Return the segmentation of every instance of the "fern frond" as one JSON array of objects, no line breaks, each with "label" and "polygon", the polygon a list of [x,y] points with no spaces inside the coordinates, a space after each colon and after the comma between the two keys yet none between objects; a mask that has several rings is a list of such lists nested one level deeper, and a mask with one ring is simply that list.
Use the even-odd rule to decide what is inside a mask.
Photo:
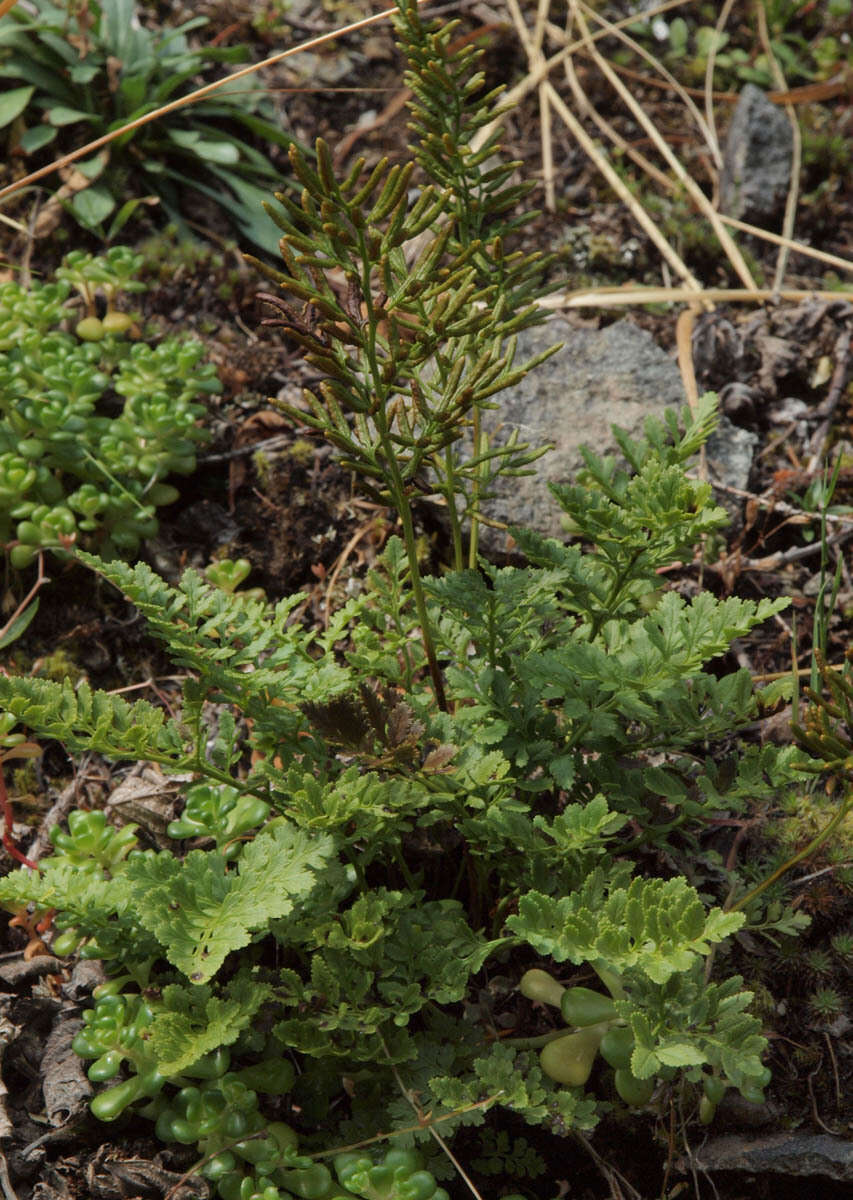
[{"label": "fern frond", "polygon": [[204,985],[188,988],[181,985],[170,985],[163,989],[162,996],[151,1027],[150,1046],[158,1062],[158,1069],[165,1075],[178,1075],[202,1058],[222,1046],[231,1046],[271,996],[272,988],[255,978],[247,971],[242,971],[229,982],[223,995],[216,995]]},{"label": "fern frond", "polygon": [[101,691],[93,691],[85,681],[76,687],[68,678],[61,683],[48,680],[0,675],[0,705],[38,735],[58,740],[70,750],[96,752],[117,760],[129,759],[154,761],[180,769],[185,760],[185,737],[179,725],[166,717],[163,711],[142,700],[130,704],[121,698]]},{"label": "fern frond", "polygon": [[310,893],[317,883],[317,874],[333,854],[333,842],[327,837],[310,837],[280,817],[265,827],[243,850],[237,871],[229,870],[225,857],[215,852],[192,851],[182,863],[168,853],[129,862],[126,870],[140,922],[156,936],[170,962],[195,983],[204,983],[215,975],[230,952],[248,944],[256,933],[266,931],[271,920],[291,913],[296,901]]},{"label": "fern frond", "polygon": [[665,984],[673,974],[689,970],[697,957],[709,954],[712,943],[721,941],[743,925],[743,914],[725,913],[717,908],[707,911],[695,890],[682,877],[666,881],[638,878],[626,889],[614,890],[591,905],[583,889],[559,900],[531,891],[520,898],[518,915],[509,917],[507,927],[530,943],[540,954],[552,956],[556,961],[600,963],[619,974],[631,968],[639,969],[657,984]]}]

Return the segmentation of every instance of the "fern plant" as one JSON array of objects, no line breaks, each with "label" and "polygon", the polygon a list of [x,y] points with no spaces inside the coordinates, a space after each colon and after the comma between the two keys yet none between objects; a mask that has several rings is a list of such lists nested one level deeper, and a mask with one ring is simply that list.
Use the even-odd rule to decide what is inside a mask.
[{"label": "fern plant", "polygon": [[[100,1091],[92,1111],[110,1121],[130,1109],[152,1120],[159,1138],[197,1146],[202,1172],[225,1200],[443,1196],[411,1148],[439,1120],[445,1137],[500,1105],[559,1134],[593,1127],[615,1092],[627,1103],[664,1105],[691,1092],[713,1104],[728,1086],[758,1100],[766,1082],[761,1031],[738,976],[705,983],[711,952],[746,921],[709,904],[684,878],[644,878],[636,850],[663,846],[674,856],[720,806],[734,808],[797,775],[784,750],[740,751],[724,771],[719,752],[754,715],[756,702],[746,675],[718,676],[707,664],[783,605],[659,595],[657,571],[726,519],[683,469],[714,425],[714,402],[648,427],[642,442],[621,441],[627,468],[589,456],[584,478],[555,494],[584,535],[585,549],[515,530],[529,564],[502,570],[469,557],[462,538],[478,520],[482,487],[495,472],[525,468],[529,451],[462,448],[478,410],[529,366],[514,367],[512,334],[537,315],[520,304],[535,291],[535,265],[503,252],[516,193],[509,169],[488,167],[465,147],[493,100],[475,101],[470,58],[449,53],[449,30],[425,31],[410,0],[401,0],[398,28],[412,63],[420,163],[434,181],[410,204],[411,168],[380,165],[365,179],[360,165],[339,183],[321,143],[315,169],[293,153],[304,191],[299,206],[285,203],[281,318],[325,377],[305,419],[327,435],[373,491],[396,506],[402,525],[364,586],[318,633],[293,621],[301,595],[279,601],[228,593],[191,570],[173,587],[144,565],[79,557],[131,599],[186,675],[180,717],[82,687],[0,676],[0,705],[20,723],[75,750],[149,762],[192,779],[182,816],[169,826],[175,852],[147,847],[133,829],[111,835],[95,814],[73,816],[38,871],[17,871],[0,882],[0,903],[15,912],[55,913],[59,949],[101,959],[108,975],[76,1045]],[[601,983],[584,998],[552,979],[563,1025],[494,1044],[476,976],[495,955],[520,982],[531,959],[583,968]],[[440,579],[422,578],[414,532],[414,500],[437,492],[444,497],[453,534],[454,569]],[[337,1156],[334,1173],[312,1156],[380,1134],[394,1139],[385,1158]],[[412,270],[406,269],[406,239],[429,233]],[[343,299],[327,274],[344,269]]]}]

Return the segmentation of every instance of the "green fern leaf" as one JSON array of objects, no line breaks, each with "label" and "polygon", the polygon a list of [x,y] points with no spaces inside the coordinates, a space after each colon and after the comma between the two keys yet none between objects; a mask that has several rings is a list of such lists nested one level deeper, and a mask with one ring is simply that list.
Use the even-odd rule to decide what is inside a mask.
[{"label": "green fern leaf", "polygon": [[39,735],[56,739],[70,750],[100,753],[114,759],[132,759],[181,764],[184,758],[184,737],[176,722],[167,720],[163,711],[142,700],[129,704],[120,697],[92,690],[85,681],[76,687],[69,678],[60,683],[48,680],[0,675],[0,706]]},{"label": "green fern leaf", "polygon": [[533,891],[520,898],[518,915],[508,918],[508,927],[528,941],[539,953],[561,961],[601,963],[618,974],[636,967],[655,983],[665,984],[673,974],[689,970],[698,957],[709,954],[711,943],[722,940],[743,925],[744,915],[713,909],[707,913],[696,891],[682,877],[667,881],[635,879],[627,889],[615,889],[602,904],[591,908],[582,903],[582,891],[558,900]]},{"label": "green fern leaf", "polygon": [[207,1054],[223,1046],[231,1046],[272,994],[272,989],[252,977],[249,972],[243,971],[230,981],[224,996],[215,996],[208,987],[187,988],[180,985],[168,985],[162,992],[163,1009],[155,1014],[149,1044],[155,1055],[160,1073],[171,1076],[180,1074]]},{"label": "green fern leaf", "polygon": [[142,924],[151,930],[164,947],[167,959],[194,983],[204,983],[215,975],[229,953],[248,944],[256,933],[265,932],[271,920],[291,913],[295,901],[314,889],[319,871],[332,854],[332,839],[310,837],[280,817],[264,828],[243,851],[237,871],[229,871],[224,857],[216,852],[192,851],[182,863],[166,852],[148,860],[129,862],[127,874],[133,885],[134,900]]}]

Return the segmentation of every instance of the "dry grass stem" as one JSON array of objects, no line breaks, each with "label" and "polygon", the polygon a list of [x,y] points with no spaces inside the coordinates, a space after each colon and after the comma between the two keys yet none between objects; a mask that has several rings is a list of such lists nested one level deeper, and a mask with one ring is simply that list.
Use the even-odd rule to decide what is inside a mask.
[{"label": "dry grass stem", "polygon": [[701,285],[671,245],[661,233],[654,221],[637,201],[603,152],[588,135],[580,122],[576,119],[552,85],[548,84],[550,100],[555,110],[614,192],[625,205],[664,259],[685,282],[689,291],[698,295],[703,291]]},{"label": "dry grass stem", "polygon": [[[553,151],[551,129],[551,111],[545,88],[540,84],[539,91],[540,131],[542,154],[543,176],[545,195],[545,208],[551,212],[556,211]],[[531,65],[540,65],[545,59],[542,50],[550,0],[539,0],[536,19],[529,56]]]},{"label": "dry grass stem", "polygon": [[695,320],[695,309],[686,307],[679,315],[676,325],[676,336],[678,363],[688,403],[692,411],[696,411],[699,395],[694,366],[692,351],[692,337]]},{"label": "dry grass stem", "polygon": [[799,241],[765,230],[737,219],[720,214],[720,218],[724,223],[742,231],[775,244],[784,245],[796,253],[821,261],[845,271],[853,272],[853,261],[819,250]]},{"label": "dry grass stem", "polygon": [[554,309],[573,309],[589,307],[620,307],[634,305],[680,303],[696,304],[697,300],[710,307],[718,303],[766,303],[779,299],[796,302],[812,299],[839,300],[839,292],[813,289],[783,289],[776,297],[771,289],[702,288],[656,287],[631,284],[570,291],[562,294],[540,298],[537,302],[542,307]]},{"label": "dry grass stem", "polygon": [[572,91],[579,114],[592,120],[600,130],[620,152],[626,155],[648,176],[666,190],[674,190],[675,186],[674,181],[625,140],[613,126],[590,103],[583,90],[574,67],[574,56],[568,56],[564,61],[564,70],[567,81]]},{"label": "dry grass stem", "polygon": [[719,154],[719,144],[716,128],[714,106],[713,80],[716,57],[716,48],[718,40],[724,29],[733,6],[734,0],[725,0],[717,19],[715,26],[715,32],[717,36],[711,43],[706,64],[704,84],[704,99],[706,120],[712,143],[717,145]]},{"label": "dry grass stem", "polygon": [[[685,282],[687,286],[697,292],[701,292],[701,285],[643,208],[631,194],[627,186],[612,166],[606,155],[593,141],[548,79],[544,77],[541,87],[551,105],[612,189],[626,206],[672,268]],[[528,80],[542,70],[544,63],[536,61],[533,40],[524,20],[517,0],[508,0],[508,7],[521,42],[528,56],[531,68]],[[568,57],[572,51],[573,46],[567,46],[558,57]]]},{"label": "dry grass stem", "polygon": [[[515,107],[528,95],[569,55],[577,50],[584,49],[590,39],[594,42],[606,36],[608,31],[600,29],[588,39],[580,39],[565,47],[539,65],[535,70],[531,70],[522,80],[505,94],[503,101],[507,108]],[[482,129],[478,133],[472,141],[472,147],[476,152],[503,121],[503,114],[499,114],[495,119]],[[683,6],[688,0],[665,0],[665,2],[644,11],[644,16],[649,18],[660,13]],[[636,22],[636,15],[630,15],[615,23],[613,28],[621,28]]]},{"label": "dry grass stem", "polygon": [[692,117],[706,144],[717,169],[722,168],[722,158],[716,137],[686,89],[677,80],[659,59],[619,27],[602,16],[582,0],[581,6],[588,17],[627,46],[640,57],[645,60],[679,97]]},{"label": "dry grass stem", "polygon": [[[792,238],[795,222],[799,191],[799,182],[802,158],[802,139],[798,120],[793,106],[786,105],[785,109],[792,133],[792,151],[789,186],[787,193],[782,232],[786,239]],[[777,87],[783,91],[787,89],[787,82],[772,47],[768,29],[765,9],[763,3],[756,3],[759,35]],[[782,286],[787,267],[789,248],[783,243],[780,247],[777,258],[773,284],[774,292],[778,292]]]},{"label": "dry grass stem", "polygon": [[590,52],[602,73],[643,128],[697,207],[709,221],[719,242],[736,273],[747,288],[755,288],[755,281],[739,249],[708,199],[691,177],[648,116],[594,45],[579,0],[571,0],[579,27],[589,41]]}]

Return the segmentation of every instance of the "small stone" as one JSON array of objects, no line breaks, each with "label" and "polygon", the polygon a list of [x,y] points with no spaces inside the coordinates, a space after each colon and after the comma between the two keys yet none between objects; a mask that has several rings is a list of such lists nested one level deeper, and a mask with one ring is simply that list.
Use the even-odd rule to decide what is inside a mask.
[{"label": "small stone", "polygon": [[772,221],[783,209],[790,182],[793,147],[792,129],[782,107],[774,105],[760,89],[752,84],[746,84],[736,105],[725,143],[723,168],[720,179],[720,205],[723,213],[756,224]]},{"label": "small stone", "polygon": [[[706,453],[712,482],[723,484],[725,488],[747,491],[755,449],[759,441],[758,434],[735,425],[721,414],[717,428],[706,443]],[[735,523],[742,519],[743,501],[741,497],[728,491],[722,491],[715,496],[718,503],[727,510]]]}]

